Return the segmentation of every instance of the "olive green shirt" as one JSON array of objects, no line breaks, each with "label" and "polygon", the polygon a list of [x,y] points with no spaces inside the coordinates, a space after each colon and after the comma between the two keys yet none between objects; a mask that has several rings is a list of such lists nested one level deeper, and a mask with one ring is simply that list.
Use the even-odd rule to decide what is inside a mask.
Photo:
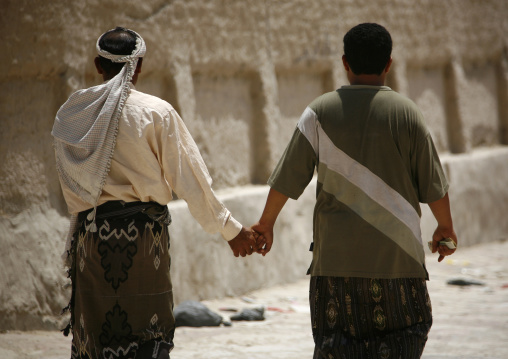
[{"label": "olive green shirt", "polygon": [[298,198],[311,180],[317,169],[317,198],[314,213],[314,234],[313,259],[309,272],[315,276],[327,276],[381,278],[427,277],[420,225],[420,202],[429,203],[442,198],[448,190],[448,184],[430,134],[424,123],[422,114],[413,102],[385,86],[368,86],[352,85],[324,94],[313,101],[302,114],[291,140],[268,182],[272,188],[294,199]]}]

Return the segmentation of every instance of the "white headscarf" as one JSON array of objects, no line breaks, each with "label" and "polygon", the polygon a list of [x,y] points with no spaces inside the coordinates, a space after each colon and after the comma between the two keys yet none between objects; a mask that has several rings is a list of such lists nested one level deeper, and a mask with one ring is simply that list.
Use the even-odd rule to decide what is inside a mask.
[{"label": "white headscarf", "polygon": [[[118,128],[118,120],[126,100],[130,92],[130,83],[134,74],[139,58],[143,57],[146,51],[145,43],[141,36],[134,31],[128,30],[136,35],[136,47],[130,55],[114,55],[100,48],[99,43],[104,34],[97,40],[96,47],[99,55],[116,63],[126,63],[118,75],[103,84],[75,92],[59,110],[56,117],[52,132],[56,156],[56,165],[61,181],[72,191],[95,208],[89,217],[89,221],[95,218],[95,210],[109,171],[111,160],[115,146]],[[97,230],[94,222],[91,231]]]}]

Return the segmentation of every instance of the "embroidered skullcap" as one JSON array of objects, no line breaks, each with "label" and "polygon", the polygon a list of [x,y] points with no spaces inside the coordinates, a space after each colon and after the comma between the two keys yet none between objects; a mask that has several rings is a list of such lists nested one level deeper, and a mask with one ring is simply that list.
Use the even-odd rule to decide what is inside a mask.
[{"label": "embroidered skullcap", "polygon": [[112,61],[118,63],[133,61],[137,61],[137,59],[143,57],[146,52],[146,46],[144,41],[142,37],[134,31],[126,28],[126,32],[136,36],[136,46],[132,53],[128,55],[123,55],[113,54],[105,50],[100,47],[100,42],[103,37],[116,29],[114,29],[106,32],[99,37],[96,43],[96,48],[99,55]]}]

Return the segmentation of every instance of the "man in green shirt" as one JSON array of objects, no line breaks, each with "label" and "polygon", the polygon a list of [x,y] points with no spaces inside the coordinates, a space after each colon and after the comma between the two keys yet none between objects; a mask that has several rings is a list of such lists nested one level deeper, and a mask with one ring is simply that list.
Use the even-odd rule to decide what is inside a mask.
[{"label": "man in green shirt", "polygon": [[265,255],[270,251],[273,241],[273,224],[288,198],[297,199],[311,180],[317,168],[317,195],[314,216],[313,260],[308,272],[311,276],[310,295],[312,327],[315,344],[314,358],[420,358],[432,323],[431,307],[426,286],[427,275],[420,225],[421,212],[419,202],[428,203],[438,223],[432,242],[432,251],[440,254],[439,261],[455,251],[439,244],[442,239],[450,238],[457,244],[450,211],[447,182],[431,136],[415,103],[383,85],[391,64],[392,39],[388,31],[378,24],[365,23],[354,27],[345,35],[343,63],[350,85],[318,97],[304,110],[291,140],[268,182],[271,187],[262,216],[253,228],[261,235],[258,240],[259,253]]}]

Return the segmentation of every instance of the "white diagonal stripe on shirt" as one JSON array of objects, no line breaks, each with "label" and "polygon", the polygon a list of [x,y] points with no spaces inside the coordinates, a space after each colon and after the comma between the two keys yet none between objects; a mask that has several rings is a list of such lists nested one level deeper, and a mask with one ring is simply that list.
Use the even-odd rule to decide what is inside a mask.
[{"label": "white diagonal stripe on shirt", "polygon": [[319,159],[319,162],[325,163],[327,167],[343,176],[350,182],[362,190],[368,196],[373,200],[382,206],[408,227],[422,245],[420,222],[419,214],[410,203],[400,194],[367,168],[360,163],[356,161],[334,145],[334,144],[321,127],[317,119],[317,115],[311,108],[307,107],[301,117],[298,123],[298,127],[310,143]]},{"label": "white diagonal stripe on shirt", "polygon": [[365,194],[385,208],[410,229],[418,241],[422,244],[420,221],[418,213],[412,205],[400,194],[367,168],[360,163],[354,160],[341,150],[337,148],[323,130],[320,126],[318,129],[319,143],[320,161],[327,165],[328,168],[342,175],[350,182],[362,190]]},{"label": "white diagonal stripe on shirt", "polygon": [[297,125],[299,129],[305,136],[310,143],[313,148],[315,152],[317,157],[319,158],[319,147],[318,129],[319,123],[317,120],[317,116],[315,112],[309,107],[307,107],[302,114]]}]

